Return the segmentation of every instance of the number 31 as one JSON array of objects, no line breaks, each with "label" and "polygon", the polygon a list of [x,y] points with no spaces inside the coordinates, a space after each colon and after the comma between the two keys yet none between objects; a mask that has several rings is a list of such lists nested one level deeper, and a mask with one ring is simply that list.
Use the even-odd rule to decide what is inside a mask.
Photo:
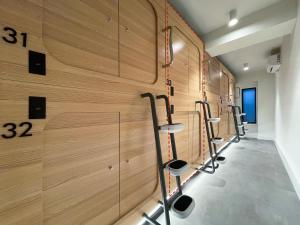
[{"label": "number 31", "polygon": [[[7,34],[7,36],[3,36],[2,39],[6,42],[12,44],[16,44],[18,40],[17,37],[17,31],[14,29],[10,27],[4,27],[3,29]],[[22,42],[22,46],[25,47],[27,46],[27,33],[19,33],[21,34],[23,38]]]}]

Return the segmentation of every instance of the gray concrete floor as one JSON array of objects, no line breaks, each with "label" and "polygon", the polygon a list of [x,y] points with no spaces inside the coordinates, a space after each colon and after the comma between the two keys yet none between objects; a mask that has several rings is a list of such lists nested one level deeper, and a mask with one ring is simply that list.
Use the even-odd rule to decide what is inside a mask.
[{"label": "gray concrete floor", "polygon": [[[239,143],[233,143],[221,154],[227,157],[227,163],[221,166],[214,175],[202,174],[198,176],[185,187],[184,193],[194,198],[196,205],[194,210],[188,218],[184,219],[180,219],[171,215],[171,224],[174,225],[300,225],[300,202],[296,194],[278,153],[273,142],[254,139],[244,139]],[[164,225],[164,214],[157,221]]]}]

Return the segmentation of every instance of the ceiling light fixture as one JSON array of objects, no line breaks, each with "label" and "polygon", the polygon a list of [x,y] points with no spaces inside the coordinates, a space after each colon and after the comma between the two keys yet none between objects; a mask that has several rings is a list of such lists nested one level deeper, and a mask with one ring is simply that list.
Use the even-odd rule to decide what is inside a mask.
[{"label": "ceiling light fixture", "polygon": [[244,71],[248,71],[249,69],[249,64],[247,63],[245,63],[243,69]]},{"label": "ceiling light fixture", "polygon": [[237,11],[238,10],[234,9],[230,11],[229,14],[229,19],[228,26],[231,27],[235,26],[239,21],[237,17]]}]

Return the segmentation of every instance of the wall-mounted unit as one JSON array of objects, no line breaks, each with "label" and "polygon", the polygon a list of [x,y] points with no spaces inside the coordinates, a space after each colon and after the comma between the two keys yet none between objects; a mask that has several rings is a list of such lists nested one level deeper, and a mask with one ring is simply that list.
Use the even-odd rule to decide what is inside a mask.
[{"label": "wall-mounted unit", "polygon": [[276,55],[271,55],[268,59],[267,72],[270,73],[274,73],[279,72],[281,63],[281,58],[280,54],[274,54]]}]

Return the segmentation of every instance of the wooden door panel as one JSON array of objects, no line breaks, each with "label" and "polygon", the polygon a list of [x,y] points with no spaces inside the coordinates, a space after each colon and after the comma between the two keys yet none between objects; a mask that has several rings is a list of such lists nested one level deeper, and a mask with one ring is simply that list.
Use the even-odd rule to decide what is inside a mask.
[{"label": "wooden door panel", "polygon": [[207,56],[205,60],[206,73],[204,74],[206,75],[207,91],[217,95],[220,95],[220,68],[219,63],[216,61],[217,60],[208,56]]},{"label": "wooden door panel", "polygon": [[157,172],[157,162],[155,144],[155,140],[153,132],[152,115],[147,112],[142,113],[127,113],[121,114],[120,137],[120,179],[120,205],[121,215],[125,214],[154,193],[158,181]]},{"label": "wooden door panel", "polygon": [[224,72],[222,70],[221,74],[220,83],[220,99],[221,115],[220,130],[220,134],[223,138],[227,139],[229,136],[229,114],[230,108],[228,107],[229,101],[229,79],[228,75]]},{"label": "wooden door panel", "polygon": [[121,77],[150,84],[155,82],[157,78],[157,18],[155,10],[152,5],[148,0],[119,0],[120,8],[120,23],[119,27],[120,37],[120,75]]},{"label": "wooden door panel", "polygon": [[67,0],[63,1],[55,0],[44,0],[44,25],[43,40],[50,54],[63,63],[72,66],[94,71],[107,73],[118,77],[118,4],[116,1],[106,0],[101,1],[91,0]]},{"label": "wooden door panel", "polygon": [[223,72],[221,72],[220,85],[220,94],[222,98],[223,101],[228,101],[229,97],[229,78],[227,74]]},{"label": "wooden door panel", "polygon": [[190,43],[189,46],[189,92],[192,93],[198,93],[201,91],[200,84],[201,80],[200,73],[201,68],[200,63],[200,54],[199,50],[194,44]]},{"label": "wooden door panel", "polygon": [[[38,121],[29,121],[26,113],[27,109],[26,104],[22,101],[14,101],[10,100],[0,92],[0,166],[0,224],[6,225],[15,224],[30,224],[43,225],[42,218],[43,214],[42,203],[42,178],[43,166],[42,161],[43,139],[43,123]],[[26,127],[18,126],[23,122],[31,122],[34,127],[28,132],[33,136],[19,137]],[[5,85],[0,79],[0,90],[3,90]],[[14,123],[16,127],[14,137],[13,127]],[[12,138],[4,138],[4,136],[10,137]],[[4,124],[12,124],[7,126]],[[10,97],[14,96],[11,93]]]},{"label": "wooden door panel", "polygon": [[186,37],[175,27],[173,27],[173,44],[174,58],[174,62],[170,67],[170,78],[172,81],[175,88],[175,97],[176,99],[176,94],[188,94],[188,86],[189,82],[188,73],[188,57],[189,51],[188,46],[188,41]]},{"label": "wooden door panel", "polygon": [[62,225],[91,224],[110,224],[119,218],[119,113],[64,113],[53,118],[48,124],[44,132],[44,139],[45,147],[43,157],[43,187],[44,225],[60,224]]},{"label": "wooden door panel", "polygon": [[200,138],[201,132],[201,128],[200,113],[196,112],[192,112],[190,113],[189,114],[189,163],[194,163],[199,162],[199,160],[201,156],[201,136]]}]

